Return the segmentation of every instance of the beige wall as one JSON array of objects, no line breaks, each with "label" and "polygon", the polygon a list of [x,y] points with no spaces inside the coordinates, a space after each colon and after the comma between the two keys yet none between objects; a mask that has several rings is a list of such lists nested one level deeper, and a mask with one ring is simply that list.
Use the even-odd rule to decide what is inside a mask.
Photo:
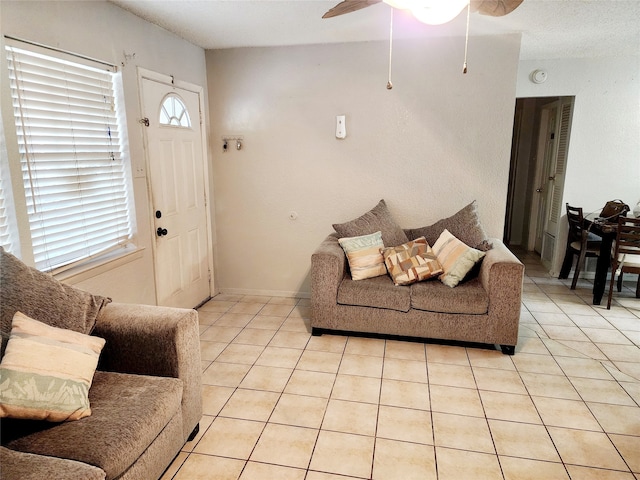
[{"label": "beige wall", "polygon": [[[210,142],[217,228],[217,281],[221,292],[284,294],[309,292],[310,255],[332,228],[332,223],[348,221],[370,209],[383,197],[402,227],[423,226],[450,215],[476,198],[483,223],[489,234],[501,238],[505,212],[520,36],[473,37],[470,42],[469,74],[461,75],[464,38],[445,38],[395,42],[393,90],[386,90],[388,49],[384,42],[288,47],[231,49],[206,52],[211,128]],[[244,149],[222,153],[222,136],[244,136]],[[335,116],[346,114],[347,139],[335,139]],[[296,220],[290,219],[290,212],[297,212]]]},{"label": "beige wall", "polygon": [[[155,304],[155,296],[151,228],[142,129],[137,120],[141,117],[138,86],[137,66],[161,73],[174,75],[178,79],[206,87],[204,50],[142,20],[107,2],[97,1],[46,1],[42,2],[28,1],[15,2],[2,0],[0,4],[0,23],[1,33],[106,61],[120,66],[123,77],[130,151],[134,170],[138,167],[144,170],[133,179],[137,225],[137,244],[144,249],[140,258],[101,274],[77,282],[72,279],[68,281],[93,292],[111,296],[115,301]],[[15,139],[10,132],[13,121],[11,110],[3,107],[3,115],[9,158],[16,158]],[[8,86],[3,82],[0,89],[3,105],[8,97]],[[6,67],[3,45],[0,66],[6,79]]]}]

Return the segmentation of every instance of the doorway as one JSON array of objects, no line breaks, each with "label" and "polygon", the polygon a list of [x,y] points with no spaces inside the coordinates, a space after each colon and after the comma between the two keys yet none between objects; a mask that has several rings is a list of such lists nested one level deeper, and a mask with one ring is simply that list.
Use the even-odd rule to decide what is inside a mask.
[{"label": "doorway", "polygon": [[157,304],[170,307],[194,308],[210,298],[212,289],[212,268],[209,217],[207,203],[207,171],[202,118],[202,88],[177,82],[172,78],[150,73],[142,75],[140,79],[144,128],[147,151],[147,169],[153,219],[154,259]]},{"label": "doorway", "polygon": [[544,266],[553,273],[559,250],[563,251],[564,246],[558,249],[558,234],[563,211],[562,207],[564,183],[568,153],[574,97],[517,98],[515,113],[504,238],[506,244],[538,253]]}]

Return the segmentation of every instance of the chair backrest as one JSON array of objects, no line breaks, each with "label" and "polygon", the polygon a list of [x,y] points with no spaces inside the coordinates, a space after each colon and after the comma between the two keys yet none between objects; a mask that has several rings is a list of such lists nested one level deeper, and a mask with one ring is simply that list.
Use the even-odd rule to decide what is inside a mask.
[{"label": "chair backrest", "polygon": [[583,237],[583,219],[584,221],[583,213],[583,209],[580,207],[574,207],[566,203],[567,218],[569,225],[569,238],[573,241],[582,241]]},{"label": "chair backrest", "polygon": [[616,237],[614,258],[618,258],[620,255],[625,254],[640,255],[640,218],[634,218],[619,216],[618,221]]}]

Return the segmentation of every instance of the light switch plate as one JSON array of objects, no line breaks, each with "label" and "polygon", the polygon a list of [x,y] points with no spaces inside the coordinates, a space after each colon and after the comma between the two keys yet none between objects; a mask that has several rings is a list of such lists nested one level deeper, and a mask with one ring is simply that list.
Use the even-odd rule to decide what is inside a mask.
[{"label": "light switch plate", "polygon": [[346,136],[346,122],[345,115],[338,115],[336,118],[336,138],[340,139],[344,139]]}]

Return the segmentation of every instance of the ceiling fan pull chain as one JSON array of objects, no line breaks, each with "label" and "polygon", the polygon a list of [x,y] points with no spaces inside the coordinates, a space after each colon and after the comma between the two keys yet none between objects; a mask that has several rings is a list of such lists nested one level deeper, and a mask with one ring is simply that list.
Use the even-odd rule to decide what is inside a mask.
[{"label": "ceiling fan pull chain", "polygon": [[390,27],[389,50],[389,67],[388,82],[386,88],[390,90],[393,88],[391,79],[392,73],[392,55],[393,33],[393,13],[394,9],[392,7],[390,10]]},{"label": "ceiling fan pull chain", "polygon": [[467,20],[466,27],[465,46],[464,59],[463,70],[463,74],[467,74],[467,64],[468,44],[469,34],[470,14],[471,2],[469,2],[467,8]]}]

